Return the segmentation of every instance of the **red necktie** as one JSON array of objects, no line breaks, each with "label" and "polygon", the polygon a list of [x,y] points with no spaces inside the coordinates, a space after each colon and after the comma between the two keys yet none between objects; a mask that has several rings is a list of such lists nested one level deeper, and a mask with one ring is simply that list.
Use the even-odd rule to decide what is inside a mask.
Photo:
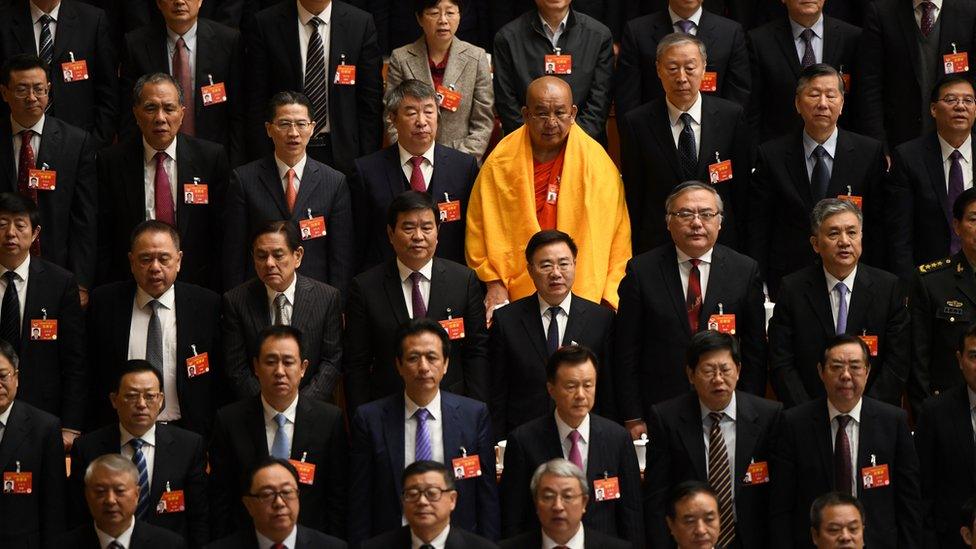
[{"label": "red necktie", "polygon": [[164,167],[164,163],[168,155],[162,151],[158,151],[154,157],[156,161],[155,181],[154,185],[155,189],[155,219],[175,226],[175,216],[173,200],[169,177]]},{"label": "red necktie", "polygon": [[[24,130],[20,133],[22,142],[19,153],[18,180],[18,192],[23,196],[29,198],[37,205],[38,201],[37,190],[29,187],[29,172],[36,167],[35,162],[35,154],[30,142],[35,132],[29,130]],[[36,238],[32,244],[31,249],[31,255],[40,256],[40,239]]]},{"label": "red necktie", "polygon": [[410,160],[413,166],[410,181],[411,188],[416,191],[421,192],[426,192],[427,187],[421,167],[424,159],[422,156],[413,156]]},{"label": "red necktie", "polygon": [[699,259],[690,259],[691,267],[689,276],[686,300],[686,307],[688,319],[692,334],[697,333],[699,326],[699,319],[702,303],[700,272],[698,266],[702,260]]},{"label": "red necktie", "polygon": [[195,122],[194,118],[195,112],[195,96],[191,81],[189,57],[187,48],[184,40],[181,36],[177,41],[172,60],[172,69],[174,78],[179,82],[183,92],[184,98],[184,103],[186,108],[180,131],[185,134],[193,136],[195,133]]},{"label": "red necktie", "polygon": [[852,419],[850,415],[837,415],[838,429],[835,438],[834,450],[835,484],[835,490],[842,493],[850,495],[857,495],[851,494],[852,482],[852,451],[850,441],[845,428]]}]

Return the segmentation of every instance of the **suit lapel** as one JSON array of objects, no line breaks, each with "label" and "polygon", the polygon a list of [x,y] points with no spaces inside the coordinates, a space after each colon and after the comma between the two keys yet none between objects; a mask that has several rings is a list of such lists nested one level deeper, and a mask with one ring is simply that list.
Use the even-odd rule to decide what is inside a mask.
[{"label": "suit lapel", "polygon": [[[126,291],[121,295],[122,300],[109,309],[112,321],[109,330],[113,335],[111,344],[116,350],[110,356],[121,357],[127,357],[130,335],[133,305],[137,288],[135,281],[131,279],[126,287]],[[180,331],[179,320],[179,313],[177,313],[177,346],[180,342],[179,335]],[[177,299],[179,299],[179,292],[177,292]],[[179,301],[176,306],[179,310]]]},{"label": "suit lapel", "polygon": [[[266,288],[262,282],[257,279],[253,279],[249,291],[249,296],[250,306],[247,308],[250,313],[250,318],[252,333],[259,333],[264,328],[270,325],[271,321],[270,311]],[[297,300],[298,284],[296,281],[296,302]],[[295,311],[293,306],[293,317]]]},{"label": "suit lapel", "polygon": [[428,52],[424,36],[408,46],[408,52],[412,55],[406,60],[406,65],[411,73],[412,78],[424,81],[433,81],[429,71],[428,56]]},{"label": "suit lapel", "polygon": [[[846,181],[850,182],[849,178],[849,174],[853,173],[859,161],[864,160],[855,158],[855,148],[852,140],[849,134],[843,130],[838,130],[838,135],[831,174],[826,194],[827,198],[848,194],[848,186],[841,185]],[[856,194],[856,188],[850,187],[851,194]]]},{"label": "suit lapel", "polygon": [[156,455],[159,459],[154,459],[153,470],[153,479],[150,489],[150,497],[154,499],[155,494],[160,494],[165,490],[167,482],[171,480],[176,476],[176,472],[170,469],[171,460],[165,458],[173,455],[177,449],[173,447],[174,439],[166,425],[157,424],[156,429]]},{"label": "suit lapel", "polygon": [[[833,447],[831,438],[830,421],[827,406],[826,398],[821,398],[815,412],[810,419],[811,421],[811,432],[814,436],[814,444],[817,446],[822,464],[821,470],[826,472],[828,483],[832,488],[835,483],[831,472],[834,470],[833,463]],[[861,433],[864,430],[862,424]]]},{"label": "suit lapel", "polygon": [[382,412],[384,417],[383,428],[385,446],[388,450],[392,475],[394,481],[396,494],[402,493],[402,472],[405,467],[405,458],[404,454],[405,442],[404,428],[405,420],[404,408],[405,403],[402,391],[393,398],[387,400]]},{"label": "suit lapel", "polygon": [[468,49],[467,45],[459,40],[455,40],[452,45],[450,55],[445,70],[443,79],[444,85],[449,87],[453,86],[456,87],[457,82],[463,73],[469,60],[468,55],[459,55]]},{"label": "suit lapel", "polygon": [[[77,17],[74,7],[70,2],[63,2],[60,7],[53,47],[53,64],[58,66],[58,61],[66,58],[68,51],[68,44],[72,35],[78,24]],[[54,75],[61,72],[52,67]],[[82,57],[76,57],[75,61],[81,61]]]},{"label": "suit lapel", "polygon": [[[284,46],[286,50],[286,60],[278,60],[281,62],[285,62],[289,63],[294,79],[294,84],[297,90],[303,90],[304,76],[301,70],[301,58],[298,29],[298,19],[297,4],[293,3],[289,3],[290,5],[285,9],[281,13],[277,23],[278,31],[277,37],[284,37]],[[335,34],[335,27],[333,27],[330,34]]]},{"label": "suit lapel", "polygon": [[[698,164],[698,171],[696,175],[700,177],[704,175],[703,179],[707,180],[708,165],[715,163],[715,153],[718,152],[716,144],[716,134],[722,130],[716,126],[716,120],[718,113],[710,97],[701,93],[702,109],[702,118],[700,126],[700,138]],[[729,160],[728,155],[720,160]]]},{"label": "suit lapel", "polygon": [[266,191],[269,199],[276,205],[281,215],[285,219],[291,219],[292,215],[287,206],[282,185],[282,181],[278,174],[278,168],[273,156],[268,156],[263,160],[263,164],[260,171],[259,180]]},{"label": "suit lapel", "polygon": [[19,45],[20,51],[38,54],[38,45],[34,37],[33,30],[33,23],[31,16],[28,2],[22,2],[20,8],[14,13],[13,22],[13,34]]},{"label": "suit lapel", "polygon": [[137,218],[141,220],[146,220],[145,192],[144,183],[146,170],[144,160],[145,153],[142,137],[132,137],[127,146],[128,150],[124,161],[122,190],[126,203],[127,211],[140,212]]},{"label": "suit lapel", "polygon": [[615,468],[607,454],[607,436],[598,422],[594,421],[593,414],[590,414],[590,437],[587,443],[587,475],[588,479],[592,479],[603,478],[604,473],[615,472],[618,476],[620,471],[613,471]]},{"label": "suit lapel", "polygon": [[[35,162],[35,165],[43,169],[46,164],[48,169],[55,170],[59,168],[54,159],[61,150],[63,136],[60,128],[57,123],[51,123],[54,119],[50,117],[45,117],[45,121]],[[39,197],[47,193],[38,193]],[[13,151],[9,147],[8,151]]]},{"label": "suit lapel", "polygon": [[[533,294],[537,299],[527,300],[519,305],[521,309],[519,316],[527,337],[541,360],[541,364],[545,364],[548,359],[548,351],[546,335],[542,328],[541,318],[539,314],[537,294]],[[569,326],[567,325],[566,335],[568,336],[569,332]]]},{"label": "suit lapel", "polygon": [[787,153],[787,168],[791,175],[790,179],[799,197],[809,210],[813,208],[813,200],[810,188],[810,182],[808,174],[802,135],[803,130],[796,134],[796,139],[794,146],[790,147]]},{"label": "suit lapel", "polygon": [[858,270],[856,275],[851,293],[850,306],[847,325],[848,331],[860,329],[866,329],[867,314],[874,300],[873,279],[863,264]]},{"label": "suit lapel", "polygon": [[310,446],[310,435],[313,433],[316,426],[309,426],[311,419],[308,417],[311,410],[306,399],[299,396],[296,408],[296,415],[291,448],[291,459],[302,460],[304,453],[309,452]]},{"label": "suit lapel", "polygon": [[573,342],[578,342],[582,340],[589,319],[587,303],[574,294],[571,299],[570,310],[562,342],[563,345]]},{"label": "suit lapel", "polygon": [[[672,302],[675,308],[678,318],[687,319],[686,298],[683,294],[676,252],[671,246],[660,264],[662,277],[665,283],[665,290],[672,298]],[[680,323],[685,332],[689,337],[692,335],[690,326],[686,320]]]},{"label": "suit lapel", "polygon": [[824,332],[828,337],[835,334],[836,328],[833,319],[828,296],[826,284],[826,280],[820,270],[815,269],[810,271],[810,275],[807,279],[804,291],[805,296],[812,310],[820,321]]},{"label": "suit lapel", "polygon": [[[323,194],[318,191],[321,185],[321,176],[319,172],[319,168],[309,157],[305,166],[295,204],[295,209],[293,216],[299,219],[305,219],[308,215],[309,206],[314,197],[322,198]],[[313,212],[313,215],[319,214],[323,215],[327,212]]]},{"label": "suit lapel", "polygon": [[[145,43],[145,53],[149,62],[149,66],[161,72],[169,74],[169,59],[167,43],[167,36],[165,24],[160,23],[154,26],[155,30],[153,38]],[[198,66],[205,61],[205,56],[197,56]],[[199,45],[200,35],[198,31],[198,43]],[[200,81],[198,75],[197,82]]]},{"label": "suit lapel", "polygon": [[[801,70],[800,62],[798,58],[794,39],[792,33],[792,28],[787,19],[781,19],[778,23],[774,31],[774,36],[777,43],[792,72],[793,78],[798,78]],[[827,33],[825,24],[824,49],[823,58],[827,60]]]},{"label": "suit lapel", "polygon": [[680,165],[677,154],[677,150],[671,129],[671,125],[667,110],[666,99],[661,99],[659,103],[660,108],[651,112],[650,129],[659,142],[659,150],[663,151],[667,159],[672,172],[676,179],[680,181],[684,179],[683,172]]},{"label": "suit lapel", "polygon": [[837,21],[831,17],[824,16],[822,62],[829,64],[846,74],[850,72],[850,67],[845,68],[839,63],[843,60],[839,58],[839,41],[833,40],[835,32],[839,32]]},{"label": "suit lapel", "polygon": [[733,482],[738,483],[738,479],[744,478],[751,460],[754,459],[753,451],[758,440],[760,431],[759,426],[759,415],[751,404],[738,393],[736,401],[736,434],[734,474]]},{"label": "suit lapel", "polygon": [[[262,459],[269,456],[267,436],[266,432],[264,411],[260,396],[256,396],[251,398],[247,413],[250,417],[242,423],[246,425],[252,440],[252,446],[255,450],[255,455]],[[297,411],[296,413],[296,427],[297,425]]]},{"label": "suit lapel", "polygon": [[[197,314],[195,303],[187,298],[181,283],[177,283],[174,288],[174,293],[176,325],[176,374],[177,386],[179,395],[185,394],[187,380],[184,366],[186,359],[193,353],[191,345],[195,345],[193,319],[203,318]],[[203,352],[199,348],[196,352]]]},{"label": "suit lapel", "polygon": [[202,86],[209,85],[211,77],[216,70],[211,64],[214,60],[213,56],[208,55],[214,47],[215,36],[213,28],[208,20],[198,19],[197,44],[197,61],[195,69],[195,88],[188,96],[192,102],[192,108],[197,112],[197,103],[196,98],[199,94],[198,91]]},{"label": "suit lapel", "polygon": [[[449,465],[452,458],[461,455],[460,448],[464,445],[463,434],[461,430],[464,424],[460,416],[458,408],[458,403],[451,394],[441,391],[441,402],[443,449],[444,459]],[[466,452],[472,449],[465,448]]]},{"label": "suit lapel", "polygon": [[25,411],[23,405],[16,404],[16,400],[3,433],[3,437],[0,441],[0,471],[5,471],[12,468],[11,464],[19,459],[16,451],[27,436],[33,429],[31,418]]},{"label": "suit lapel", "polygon": [[308,306],[313,300],[309,297],[311,282],[302,275],[296,273],[296,278],[295,301],[292,312],[291,325],[304,331],[311,328],[311,317],[313,312]]},{"label": "suit lapel", "polygon": [[918,71],[920,64],[920,53],[916,38],[917,33],[919,33],[918,26],[915,20],[914,9],[909,3],[903,3],[896,6],[896,18],[900,26],[902,45],[909,54],[911,58],[910,67],[915,77],[917,83],[921,86],[921,76]]},{"label": "suit lapel", "polygon": [[182,134],[177,134],[177,160],[176,180],[173,183],[176,189],[175,211],[177,212],[176,223],[179,234],[184,237],[188,236],[189,232],[190,214],[190,205],[185,204],[181,190],[180,181],[191,181],[196,172],[196,164],[192,147],[188,146],[186,139]]},{"label": "suit lapel", "polygon": [[[964,387],[954,399],[953,406],[953,412],[951,413],[953,428],[956,434],[955,440],[958,442],[958,449],[962,454],[961,462],[967,464],[973,464],[975,456],[976,448],[974,448],[974,433],[970,418],[971,414],[968,395],[968,392]],[[967,467],[966,469],[969,473],[968,483],[971,487],[976,478],[973,475],[973,467]]]},{"label": "suit lapel", "polygon": [[684,447],[700,480],[707,481],[707,473],[706,454],[700,406],[696,397],[689,394],[686,398],[686,405],[679,414],[680,421],[678,433]]},{"label": "suit lapel", "polygon": [[[395,316],[397,325],[401,325],[410,318],[407,310],[398,269],[395,258],[388,261],[388,267],[383,285],[390,305],[390,309]],[[431,293],[433,293],[433,280]]]},{"label": "suit lapel", "polygon": [[[447,185],[446,181],[452,173],[451,166],[447,165],[449,162],[445,156],[443,146],[435,143],[433,154],[434,156],[434,169],[432,173],[431,179],[428,183],[428,192],[433,198],[435,203],[440,202],[443,198],[443,190]],[[451,198],[457,200],[461,198],[456,196]],[[403,170],[400,170],[401,175]]]},{"label": "suit lapel", "polygon": [[446,271],[442,262],[438,259],[434,257],[432,267],[432,274],[431,278],[427,309],[427,317],[436,320],[440,319],[441,314],[455,316],[460,316],[461,311],[456,311],[450,310],[447,306],[446,300],[448,291],[448,284]]},{"label": "suit lapel", "polygon": [[[402,170],[399,160],[399,148],[395,143],[386,149],[383,155],[385,160],[384,165],[390,196],[394,197],[410,189],[409,184]],[[436,168],[434,174],[434,178],[436,179],[438,171]],[[437,160],[435,155],[435,166]]]},{"label": "suit lapel", "polygon": [[711,276],[711,273],[719,274],[729,272],[726,268],[726,255],[723,249],[716,245],[713,249],[712,262],[708,284],[705,290],[705,298],[699,316],[699,326],[706,326],[709,315],[718,313],[718,305],[727,294],[725,290],[730,279],[725,276]]},{"label": "suit lapel", "polygon": [[45,285],[46,280],[44,273],[46,269],[38,258],[33,257],[28,268],[28,277],[26,294],[21,331],[21,349],[25,349],[31,344],[29,340],[31,317],[35,310],[42,315],[41,309],[47,308],[50,304],[44,301],[46,288]]}]

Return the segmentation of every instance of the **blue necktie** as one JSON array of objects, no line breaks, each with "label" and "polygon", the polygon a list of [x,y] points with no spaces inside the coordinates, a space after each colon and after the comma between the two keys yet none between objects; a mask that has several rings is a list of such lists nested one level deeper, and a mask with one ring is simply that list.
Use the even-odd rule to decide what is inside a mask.
[{"label": "blue necktie", "polygon": [[548,310],[550,320],[547,332],[547,340],[548,354],[551,356],[560,347],[559,330],[557,318],[561,308],[557,306],[555,307],[550,307]]},{"label": "blue necktie", "polygon": [[53,37],[50,28],[50,23],[55,21],[49,14],[43,14],[39,19],[41,26],[39,37],[39,47],[38,56],[50,66],[53,61]]},{"label": "blue necktie", "polygon": [[276,433],[273,440],[271,451],[271,456],[275,458],[284,459],[288,459],[290,455],[289,447],[290,442],[284,428],[287,420],[283,414],[279,413],[273,417],[278,426]]},{"label": "blue necktie", "polygon": [[415,444],[415,461],[429,460],[433,459],[432,452],[432,447],[429,429],[426,421],[430,415],[427,409],[421,408],[415,412],[414,416],[417,421],[417,426]]},{"label": "blue necktie", "polygon": [[147,443],[140,438],[134,438],[129,443],[133,449],[132,462],[137,466],[139,477],[139,490],[140,490],[136,513],[136,518],[142,519],[146,514],[150,505],[149,499],[150,495],[150,490],[148,478],[148,470],[146,460],[141,448]]}]

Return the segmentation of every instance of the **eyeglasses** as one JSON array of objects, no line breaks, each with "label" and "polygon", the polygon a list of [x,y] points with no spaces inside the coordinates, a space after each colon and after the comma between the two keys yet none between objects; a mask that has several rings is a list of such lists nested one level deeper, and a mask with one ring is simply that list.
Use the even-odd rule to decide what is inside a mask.
[{"label": "eyeglasses", "polygon": [[13,94],[15,98],[22,99],[29,97],[33,93],[34,96],[39,98],[48,96],[50,85],[36,85],[32,87],[26,86],[18,86],[13,89]]},{"label": "eyeglasses", "polygon": [[966,107],[972,107],[976,106],[976,97],[970,95],[964,96],[947,95],[941,98],[941,100],[945,104],[953,107],[962,103]]},{"label": "eyeglasses", "polygon": [[530,115],[531,119],[538,122],[548,122],[554,120],[561,122],[567,121],[571,118],[572,114],[571,112],[563,112],[550,113],[534,113]]},{"label": "eyeglasses", "polygon": [[544,274],[550,274],[554,271],[557,270],[563,273],[567,272],[576,264],[573,262],[567,262],[553,263],[545,262],[534,266],[537,270]]},{"label": "eyeglasses", "polygon": [[306,120],[290,121],[292,120],[279,120],[273,123],[275,127],[284,132],[290,131],[292,128],[296,128],[300,132],[306,131],[310,128],[312,123]]},{"label": "eyeglasses", "polygon": [[584,494],[580,493],[565,492],[561,494],[553,492],[545,492],[540,494],[537,499],[544,504],[550,505],[554,503],[559,499],[566,503],[573,504]]},{"label": "eyeglasses", "polygon": [[717,375],[723,378],[729,378],[735,374],[735,368],[727,366],[719,368],[703,367],[696,369],[696,373],[707,379],[713,378]]},{"label": "eyeglasses", "polygon": [[442,17],[449,19],[454,19],[460,17],[460,12],[455,9],[450,9],[443,11],[435,9],[431,9],[426,11],[423,13],[424,17],[433,20],[438,20]]},{"label": "eyeglasses", "polygon": [[247,496],[256,499],[263,504],[270,505],[279,497],[285,502],[294,501],[298,496],[299,492],[296,488],[286,487],[279,491],[271,490],[265,490],[252,494],[247,494]]},{"label": "eyeglasses", "polygon": [[150,405],[157,403],[163,398],[163,392],[147,392],[143,393],[133,392],[131,393],[127,393],[122,396],[122,399],[126,404],[131,405],[137,404],[141,399]]},{"label": "eyeglasses", "polygon": [[687,210],[680,210],[673,212],[669,212],[668,215],[675,218],[684,223],[690,223],[697,218],[703,223],[709,222],[718,217],[722,216],[722,212],[715,212],[708,210],[704,211],[694,212]]},{"label": "eyeglasses", "polygon": [[842,374],[845,370],[849,371],[852,376],[856,376],[864,373],[867,369],[866,365],[857,363],[853,364],[838,364],[830,364],[826,367],[830,373],[836,375]]},{"label": "eyeglasses", "polygon": [[405,489],[402,495],[404,502],[418,502],[422,494],[429,502],[435,502],[439,501],[444,493],[454,491],[454,489],[441,488],[437,487],[428,487],[424,489],[416,488]]}]

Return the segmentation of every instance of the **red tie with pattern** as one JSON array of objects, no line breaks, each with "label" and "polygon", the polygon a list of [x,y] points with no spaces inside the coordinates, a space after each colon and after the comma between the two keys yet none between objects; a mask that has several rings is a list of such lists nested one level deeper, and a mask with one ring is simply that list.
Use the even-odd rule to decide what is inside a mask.
[{"label": "red tie with pattern", "polygon": [[411,189],[420,192],[425,192],[427,189],[427,185],[421,168],[424,158],[421,156],[413,156],[410,160],[413,166],[410,181]]},{"label": "red tie with pattern", "polygon": [[155,190],[155,219],[175,226],[175,216],[173,200],[169,177],[164,166],[165,161],[168,157],[167,153],[160,151],[155,154],[156,165],[154,186]]},{"label": "red tie with pattern", "polygon": [[[34,132],[30,129],[21,131],[21,145],[19,153],[18,180],[18,192],[23,196],[29,198],[37,205],[38,201],[37,190],[29,187],[29,172],[36,167],[35,153],[31,144]],[[36,238],[31,245],[31,254],[35,256],[40,256],[40,238]]]},{"label": "red tie with pattern", "polygon": [[183,92],[184,98],[185,113],[180,130],[182,133],[193,136],[195,135],[195,96],[190,73],[189,53],[184,39],[181,37],[176,41],[172,62],[173,77],[179,82]]},{"label": "red tie with pattern", "polygon": [[688,286],[686,300],[686,307],[688,319],[692,334],[697,333],[699,326],[699,319],[702,303],[700,272],[698,266],[702,260],[698,259],[690,259],[691,267],[689,275]]}]

